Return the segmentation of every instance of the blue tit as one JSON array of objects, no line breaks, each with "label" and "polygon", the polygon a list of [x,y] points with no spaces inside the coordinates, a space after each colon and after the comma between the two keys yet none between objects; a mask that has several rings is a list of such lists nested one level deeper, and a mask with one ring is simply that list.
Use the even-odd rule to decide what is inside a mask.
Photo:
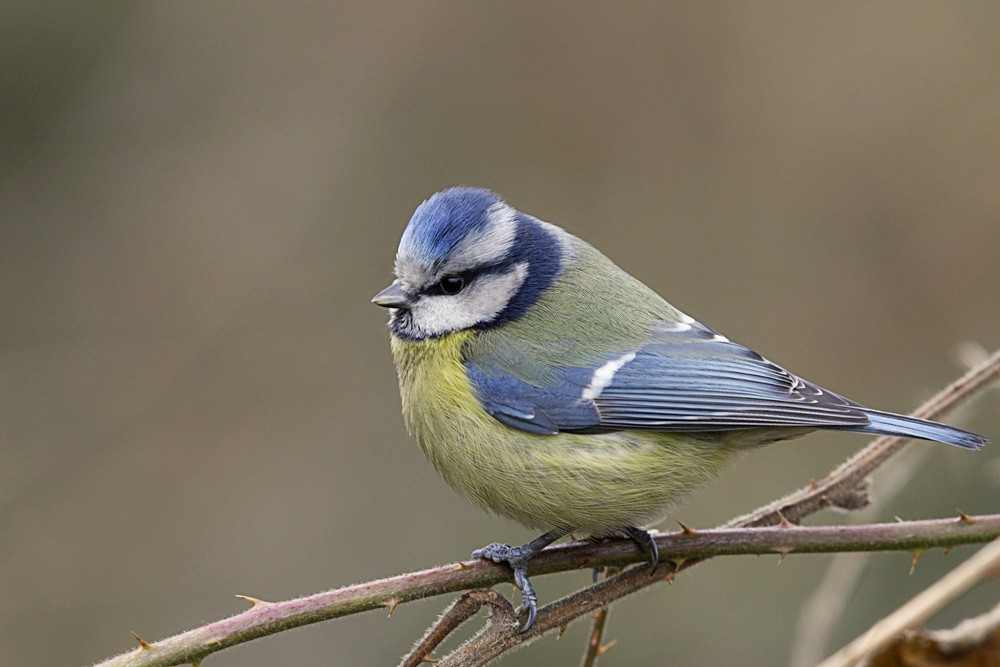
[{"label": "blue tit", "polygon": [[823,429],[930,439],[977,451],[987,441],[978,435],[937,423],[870,409],[803,379],[684,314],[587,243],[560,228],[514,209],[496,194],[482,188],[456,187],[434,194],[417,208],[402,236],[395,259],[395,281],[372,300],[390,311],[391,348],[398,374],[405,422],[423,451],[448,484],[483,508],[545,532],[538,538],[517,548],[494,542],[472,555],[512,566],[527,617],[522,631],[535,622],[537,599],[526,573],[532,555],[568,533],[629,537],[650,554],[654,570],[658,559],[655,542],[642,526],[659,519],[684,495],[719,474],[734,455],[753,447]]}]

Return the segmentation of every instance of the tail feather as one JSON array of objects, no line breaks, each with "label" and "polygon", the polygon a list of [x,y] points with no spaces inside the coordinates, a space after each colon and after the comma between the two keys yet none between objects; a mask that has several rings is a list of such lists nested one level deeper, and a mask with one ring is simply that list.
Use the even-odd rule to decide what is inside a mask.
[{"label": "tail feather", "polygon": [[986,438],[964,430],[927,420],[868,409],[864,410],[870,421],[869,425],[844,427],[839,430],[844,430],[879,435],[910,437],[940,442],[971,450],[979,450],[988,442]]}]

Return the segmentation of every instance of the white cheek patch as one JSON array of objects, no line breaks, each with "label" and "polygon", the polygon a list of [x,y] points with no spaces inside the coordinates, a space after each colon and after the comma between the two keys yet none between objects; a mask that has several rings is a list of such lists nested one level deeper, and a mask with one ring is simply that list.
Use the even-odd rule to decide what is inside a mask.
[{"label": "white cheek patch", "polygon": [[454,295],[422,296],[411,310],[414,325],[426,335],[433,336],[460,330],[491,321],[502,311],[517,293],[527,278],[528,263],[520,263],[505,273],[484,275],[474,280],[465,290]]},{"label": "white cheek patch", "polygon": [[587,387],[583,389],[581,397],[586,400],[593,400],[600,396],[603,391],[613,380],[616,373],[626,364],[636,358],[636,352],[628,352],[620,357],[610,360],[595,370]]}]

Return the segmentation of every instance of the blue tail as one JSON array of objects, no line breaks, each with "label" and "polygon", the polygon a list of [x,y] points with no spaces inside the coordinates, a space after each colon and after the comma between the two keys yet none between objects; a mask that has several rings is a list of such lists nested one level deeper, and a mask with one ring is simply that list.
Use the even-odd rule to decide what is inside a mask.
[{"label": "blue tail", "polygon": [[989,441],[985,438],[967,431],[935,422],[866,408],[864,411],[870,421],[869,425],[844,427],[837,429],[876,435],[901,436],[936,441],[972,450],[979,450]]}]

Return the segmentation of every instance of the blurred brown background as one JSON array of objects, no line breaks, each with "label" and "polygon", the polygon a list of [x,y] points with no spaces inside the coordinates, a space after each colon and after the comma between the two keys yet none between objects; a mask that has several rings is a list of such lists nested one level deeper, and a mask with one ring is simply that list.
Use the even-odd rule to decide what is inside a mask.
[{"label": "blurred brown background", "polygon": [[[0,665],[86,664],[132,647],[131,629],[151,641],[246,608],[236,593],[277,600],[467,557],[470,550],[492,540],[519,541],[531,533],[474,509],[446,488],[403,429],[382,311],[368,300],[389,281],[396,242],[414,207],[437,189],[461,183],[491,187],[514,205],[586,238],[687,312],[811,379],[882,409],[906,411],[963,370],[955,352],[963,341],[1000,346],[1000,5],[993,3],[594,3],[542,8],[534,3],[72,3],[25,0],[4,3],[0,17],[0,251]],[[759,655],[759,665],[786,662],[801,604],[825,569],[826,557],[718,559],[613,609],[607,638],[620,640],[600,664],[725,664]],[[444,605],[444,598],[314,626],[226,651],[210,665],[393,664]],[[818,434],[756,453],[674,514],[692,527],[714,525],[820,475],[866,441],[858,435]],[[996,444],[977,456],[934,444],[931,462],[881,519],[998,511],[1000,461]],[[878,555],[834,637],[842,643],[972,552],[927,554],[911,577],[908,554]],[[577,664],[587,630],[584,623],[519,653],[511,664]],[[977,590],[934,620],[939,627],[984,610],[1000,596],[995,582]],[[1000,442],[996,394],[970,410],[963,424]],[[536,581],[543,601],[589,581],[589,572]]]}]

